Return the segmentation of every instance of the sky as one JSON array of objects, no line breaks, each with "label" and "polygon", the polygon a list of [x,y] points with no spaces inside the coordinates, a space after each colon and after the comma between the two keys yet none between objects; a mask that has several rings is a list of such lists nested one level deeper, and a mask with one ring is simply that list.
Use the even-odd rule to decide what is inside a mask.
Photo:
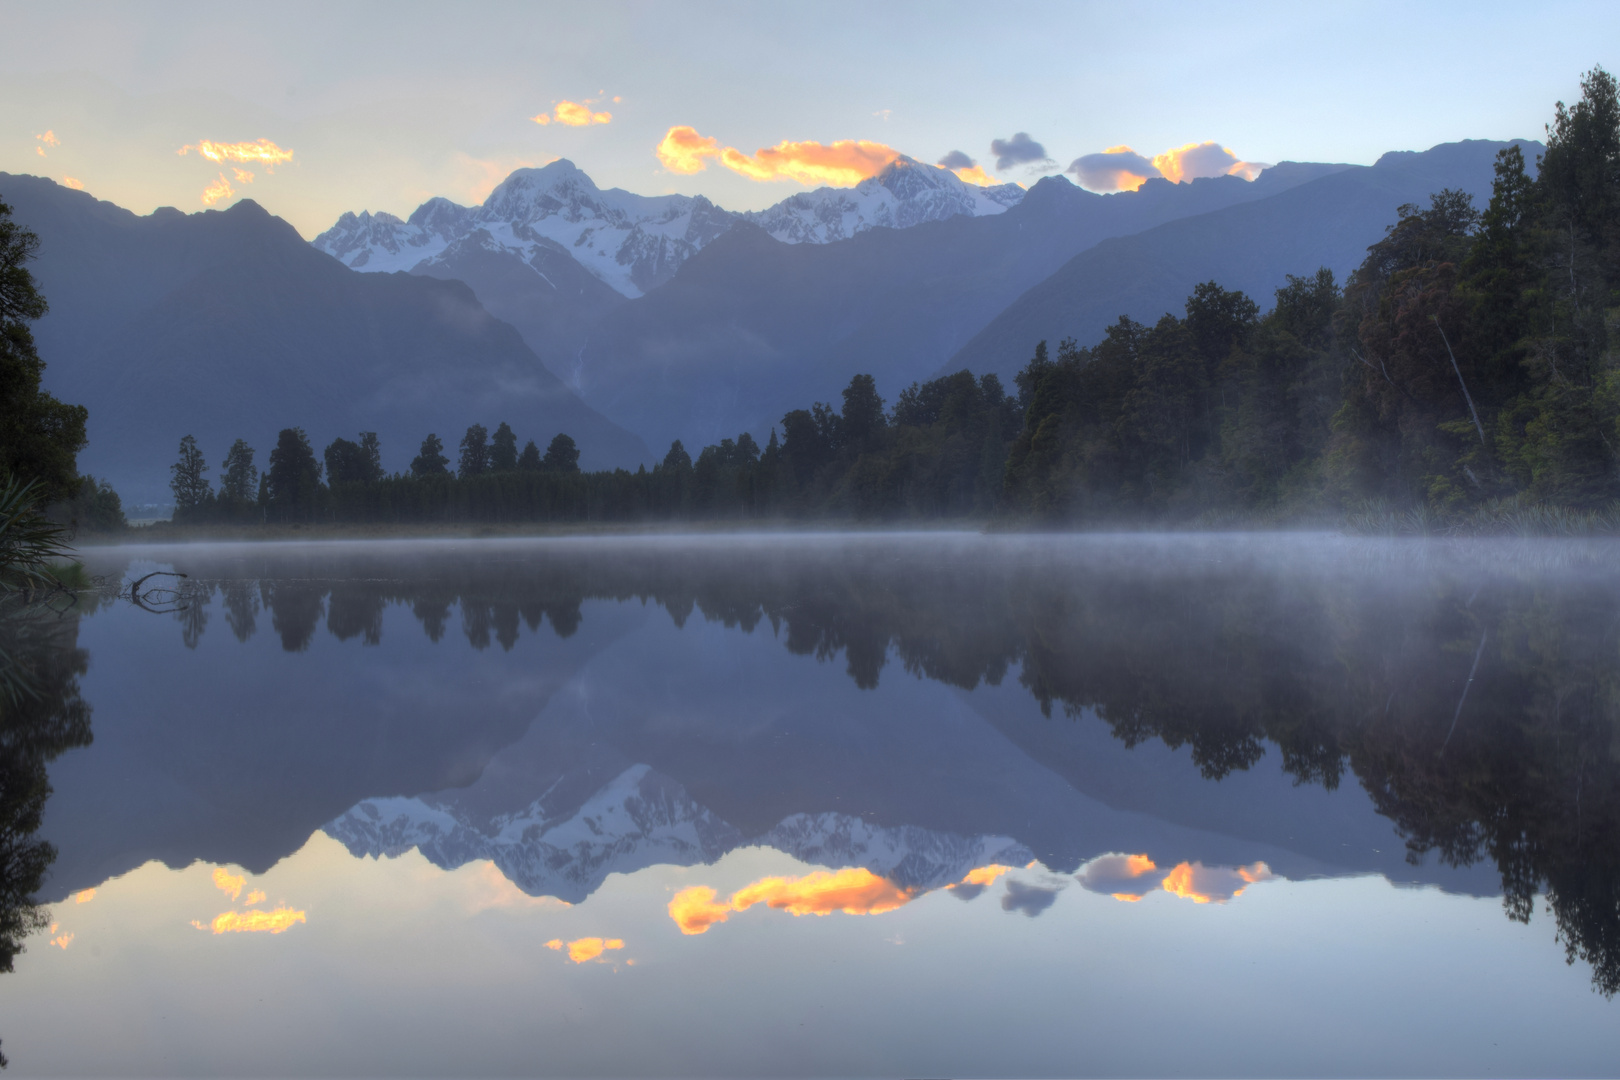
[{"label": "sky", "polygon": [[759,209],[826,181],[846,186],[901,154],[930,163],[946,161],[974,181],[1025,183],[1063,173],[1098,190],[1131,185],[1145,172],[1240,171],[1283,160],[1371,163],[1388,150],[1416,150],[1463,138],[1540,138],[1555,101],[1577,98],[1581,71],[1619,64],[1620,4],[1128,4],[1078,3],[776,4],[596,2],[588,5],[383,3],[235,5],[0,2],[0,25],[13,43],[0,67],[0,171],[48,176],[143,214],[167,204],[193,213],[251,197],[311,238],[350,209],[407,214],[432,195],[475,204],[513,169],[568,157],[604,188],[704,195],[729,210]]}]

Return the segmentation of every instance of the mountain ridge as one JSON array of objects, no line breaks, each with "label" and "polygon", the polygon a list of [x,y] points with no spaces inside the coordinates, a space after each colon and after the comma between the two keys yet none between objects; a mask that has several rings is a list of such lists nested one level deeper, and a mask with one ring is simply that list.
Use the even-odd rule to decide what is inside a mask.
[{"label": "mountain ridge", "polygon": [[226,210],[187,215],[166,207],[144,217],[41,178],[0,174],[0,196],[14,207],[14,220],[41,236],[40,253],[31,268],[52,309],[34,328],[49,390],[89,409],[89,444],[80,456],[81,469],[108,480],[131,502],[167,502],[168,465],[182,434],[196,435],[208,459],[217,463],[236,437],[258,448],[261,469],[281,427],[304,426],[319,450],[331,438],[373,429],[381,436],[386,468],[403,469],[431,430],[453,447],[466,425],[506,421],[542,443],[561,430],[576,438],[588,468],[635,463],[648,454],[644,444],[579,400],[527,347],[517,330],[489,315],[466,284],[424,276],[357,274],[311,248],[291,226],[248,199]]}]

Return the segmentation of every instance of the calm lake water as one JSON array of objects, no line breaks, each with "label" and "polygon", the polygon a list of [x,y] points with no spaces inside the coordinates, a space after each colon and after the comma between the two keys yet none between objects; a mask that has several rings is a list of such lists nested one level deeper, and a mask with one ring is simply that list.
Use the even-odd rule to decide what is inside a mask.
[{"label": "calm lake water", "polygon": [[1614,1075],[1620,1065],[1620,681],[1620,548],[1576,543],[1379,541],[1316,536],[1042,537],[859,535],[135,547],[92,551],[90,570],[117,584],[158,569],[186,573],[139,604],[105,589],[53,631],[60,667],[77,678],[93,740],[54,757],[40,837],[58,851],[41,894],[50,921],[0,979],[0,1035],[14,1075]]}]

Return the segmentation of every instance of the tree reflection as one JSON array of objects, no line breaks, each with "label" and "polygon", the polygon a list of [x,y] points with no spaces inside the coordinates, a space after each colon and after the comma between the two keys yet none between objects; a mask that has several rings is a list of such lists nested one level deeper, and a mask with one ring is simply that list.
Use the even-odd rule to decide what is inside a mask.
[{"label": "tree reflection", "polygon": [[[781,556],[767,546],[594,554],[586,547],[534,557],[470,560],[425,580],[400,580],[397,566],[358,558],[334,573],[221,585],[230,625],[239,638],[252,635],[255,590],[286,650],[309,648],[324,612],[327,631],[340,640],[379,641],[390,604],[411,612],[431,640],[443,644],[453,610],[471,647],[511,649],[547,621],[558,638],[577,632],[590,599],[659,604],[678,628],[693,617],[752,633],[765,624],[791,653],[842,663],[858,687],[876,688],[893,662],[910,675],[968,689],[1015,675],[1055,725],[1102,722],[1127,747],[1153,740],[1187,749],[1204,776],[1215,782],[1274,753],[1295,781],[1332,788],[1353,778],[1404,837],[1413,862],[1430,854],[1459,867],[1490,859],[1500,872],[1508,916],[1528,921],[1536,895],[1544,896],[1569,955],[1592,964],[1595,988],[1611,997],[1620,987],[1620,643],[1620,588],[1609,570],[1453,562],[1443,554],[1406,557],[1375,545],[1307,566],[1269,565],[1255,558],[1149,559],[1123,541],[1118,550],[1071,563],[1024,558],[980,564],[952,557],[899,565],[893,559]],[[192,617],[185,632],[202,634],[207,618]]]},{"label": "tree reflection", "polygon": [[24,939],[49,925],[48,913],[35,898],[57,853],[51,845],[36,838],[50,790],[47,765],[66,750],[90,744],[90,708],[80,697],[78,678],[88,669],[87,653],[77,647],[78,614],[25,600],[14,593],[0,595],[0,971],[12,972],[16,955],[24,950]]}]

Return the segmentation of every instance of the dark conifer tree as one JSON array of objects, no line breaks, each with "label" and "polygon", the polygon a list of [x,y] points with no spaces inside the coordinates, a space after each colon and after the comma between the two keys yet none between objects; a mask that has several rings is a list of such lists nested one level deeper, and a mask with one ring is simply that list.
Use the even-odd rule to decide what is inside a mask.
[{"label": "dark conifer tree", "polygon": [[301,428],[289,428],[279,433],[276,447],[271,451],[266,478],[266,501],[270,514],[280,521],[303,521],[312,519],[316,511],[319,495],[321,468],[305,433]]},{"label": "dark conifer tree", "polygon": [[533,472],[542,471],[542,460],[540,452],[535,442],[531,438],[525,445],[517,460],[517,467],[520,471]]},{"label": "dark conifer tree", "polygon": [[518,459],[517,443],[515,434],[507,423],[503,421],[499,425],[491,439],[489,454],[489,465],[493,472],[510,472],[516,470]]},{"label": "dark conifer tree", "polygon": [[576,474],[580,471],[578,463],[579,452],[573,439],[566,434],[560,433],[551,440],[543,459],[544,471],[561,474]]},{"label": "dark conifer tree", "polygon": [[193,436],[188,434],[180,442],[178,459],[171,467],[171,480],[170,485],[175,501],[175,520],[195,519],[212,500],[211,486],[206,477],[208,468]]},{"label": "dark conifer tree", "polygon": [[254,463],[255,450],[246,444],[245,440],[239,438],[234,441],[225,458],[218,497],[221,502],[234,507],[243,507],[251,504],[256,496],[259,472]]},{"label": "dark conifer tree", "polygon": [[443,443],[436,434],[430,433],[424,438],[417,457],[413,459],[410,466],[411,476],[419,478],[448,474],[449,459],[443,453]]},{"label": "dark conifer tree", "polygon": [[380,445],[376,432],[362,432],[359,443],[364,464],[363,482],[374,483],[382,480],[385,475],[381,464]]},{"label": "dark conifer tree", "polygon": [[490,470],[490,452],[487,429],[482,424],[474,424],[468,428],[460,445],[460,457],[458,467],[458,473],[461,479],[481,475]]},{"label": "dark conifer tree", "polygon": [[325,450],[323,455],[328,485],[348,484],[363,484],[369,480],[371,472],[370,463],[361,444],[338,437]]}]

